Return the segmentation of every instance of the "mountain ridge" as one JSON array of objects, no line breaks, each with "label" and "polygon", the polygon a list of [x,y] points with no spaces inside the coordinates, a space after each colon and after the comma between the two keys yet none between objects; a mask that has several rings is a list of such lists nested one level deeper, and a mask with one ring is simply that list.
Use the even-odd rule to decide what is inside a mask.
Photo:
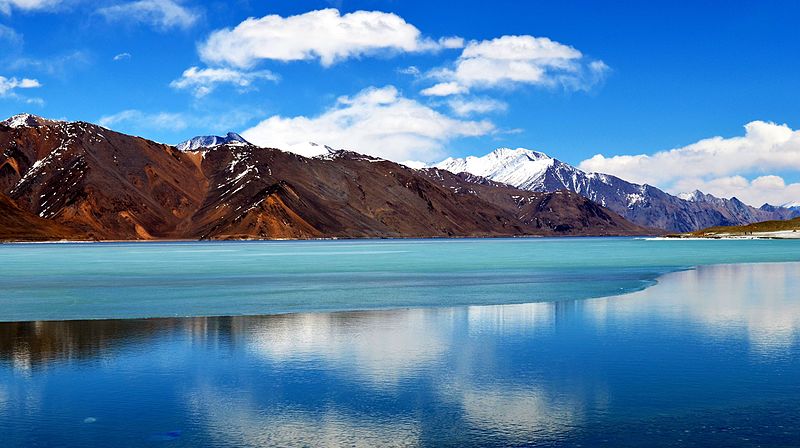
[{"label": "mountain ridge", "polygon": [[535,193],[500,184],[478,183],[448,172],[418,171],[390,161],[351,152],[325,149],[326,154],[311,158],[272,148],[263,148],[237,141],[183,151],[173,146],[123,134],[89,123],[24,118],[0,122],[0,190],[28,219],[32,216],[73,232],[76,238],[104,240],[316,238],[605,235],[639,235],[659,233],[628,222],[615,213],[571,192]]},{"label": "mountain ridge", "polygon": [[756,208],[745,204],[735,198],[729,199],[718,198],[698,191],[681,197],[671,195],[653,186],[629,182],[612,175],[586,172],[543,153],[522,148],[500,148],[481,157],[449,158],[432,166],[455,172],[464,171],[523,189],[538,192],[550,192],[565,189],[578,193],[612,210],[633,222],[646,227],[654,227],[677,232],[687,232],[720,225],[739,225],[774,219],[786,219],[800,214],[800,210],[777,207],[767,208]]},{"label": "mountain ridge", "polygon": [[209,135],[197,136],[175,145],[176,148],[181,151],[193,151],[210,148],[227,144],[251,144],[236,132],[229,132],[224,136]]}]

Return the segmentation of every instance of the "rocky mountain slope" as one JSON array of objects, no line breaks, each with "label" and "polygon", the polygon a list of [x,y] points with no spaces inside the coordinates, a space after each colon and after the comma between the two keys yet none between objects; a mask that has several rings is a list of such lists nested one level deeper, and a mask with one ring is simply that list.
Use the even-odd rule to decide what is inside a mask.
[{"label": "rocky mountain slope", "polygon": [[[194,150],[183,150],[109,130],[89,123],[53,121],[26,114],[0,122],[0,192],[9,198],[9,207],[15,207],[28,219],[54,224],[51,239],[75,236],[94,239],[132,239],[388,237],[560,235],[634,235],[654,232],[629,222],[605,208],[570,192],[536,193],[477,178],[473,179],[439,170],[413,170],[402,165],[349,152],[326,150],[322,156],[309,158],[275,149],[260,148],[238,140],[226,143],[200,142]],[[4,223],[6,233],[17,231],[14,222]]]},{"label": "rocky mountain slope", "polygon": [[83,240],[87,239],[87,235],[52,220],[44,219],[18,207],[13,201],[4,194],[0,194],[0,241],[43,241],[55,239]]},{"label": "rocky mountain slope", "polygon": [[456,173],[464,172],[509,184],[518,188],[538,192],[551,192],[565,189],[576,192],[612,210],[633,222],[646,227],[653,227],[678,232],[686,232],[719,225],[739,225],[773,219],[786,219],[800,215],[800,211],[781,207],[764,206],[760,208],[751,207],[734,198],[723,199],[697,192],[681,197],[674,196],[652,186],[635,184],[610,175],[586,172],[539,152],[523,149],[500,148],[482,157],[449,158],[435,165],[438,168]]}]

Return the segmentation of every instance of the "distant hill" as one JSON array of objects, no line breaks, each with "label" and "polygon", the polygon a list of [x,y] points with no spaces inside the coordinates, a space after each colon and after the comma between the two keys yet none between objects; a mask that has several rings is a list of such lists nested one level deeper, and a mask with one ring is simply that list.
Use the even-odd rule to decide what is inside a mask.
[{"label": "distant hill", "polygon": [[[779,220],[767,221],[739,226],[722,226],[712,227],[691,233],[690,236],[705,237],[742,236],[749,236],[795,238],[800,238],[800,217],[789,220]],[[799,235],[791,235],[795,233]]]}]

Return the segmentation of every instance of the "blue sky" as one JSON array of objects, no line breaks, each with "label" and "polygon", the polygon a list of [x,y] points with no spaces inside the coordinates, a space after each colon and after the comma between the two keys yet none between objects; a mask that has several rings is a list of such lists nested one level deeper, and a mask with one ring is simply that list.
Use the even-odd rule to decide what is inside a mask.
[{"label": "blue sky", "polygon": [[[59,0],[0,0],[0,115],[7,116],[25,111],[48,117],[99,122],[110,128],[173,144],[195,135],[237,131],[263,145],[286,146],[309,140],[395,159],[431,162],[449,156],[482,155],[499,146],[534,148],[576,165],[659,186],[673,192],[697,188],[723,196],[738,196],[753,204],[800,201],[800,136],[792,130],[800,127],[800,43],[794,22],[800,11],[799,2],[623,2],[461,1],[456,8],[451,2],[413,1],[247,1],[213,2],[166,0],[107,1]],[[341,26],[353,26],[357,30],[339,34]]]}]

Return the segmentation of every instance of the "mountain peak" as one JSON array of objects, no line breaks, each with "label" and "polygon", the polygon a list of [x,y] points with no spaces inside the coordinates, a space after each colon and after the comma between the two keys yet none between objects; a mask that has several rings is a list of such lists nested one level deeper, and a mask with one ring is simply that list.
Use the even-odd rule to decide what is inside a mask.
[{"label": "mountain peak", "polygon": [[198,136],[180,143],[175,147],[181,151],[193,151],[205,148],[210,148],[221,145],[230,144],[240,144],[238,145],[251,144],[240,135],[234,132],[228,132],[225,137],[213,135],[202,136]]},{"label": "mountain peak", "polygon": [[337,151],[330,146],[308,141],[308,142],[298,143],[281,149],[301,156],[309,158],[327,156],[336,152]]},{"label": "mountain peak", "polygon": [[547,173],[561,163],[543,153],[522,148],[513,149],[509,148],[499,148],[481,157],[471,156],[464,158],[448,158],[437,164],[434,167],[456,173],[465,172],[534,191],[541,191],[540,185],[548,182]]},{"label": "mountain peak", "polygon": [[46,119],[42,117],[27,113],[22,113],[10,117],[0,123],[12,128],[29,127],[39,127],[54,123],[57,121]]},{"label": "mountain peak", "polygon": [[551,157],[544,153],[523,148],[518,148],[514,149],[505,147],[500,147],[483,157],[502,159],[509,159],[521,157],[526,157],[530,160],[535,160],[552,159]]},{"label": "mountain peak", "polygon": [[679,198],[686,201],[694,202],[698,202],[702,201],[706,199],[706,194],[701,191],[697,189],[691,192],[680,193],[676,195]]}]

